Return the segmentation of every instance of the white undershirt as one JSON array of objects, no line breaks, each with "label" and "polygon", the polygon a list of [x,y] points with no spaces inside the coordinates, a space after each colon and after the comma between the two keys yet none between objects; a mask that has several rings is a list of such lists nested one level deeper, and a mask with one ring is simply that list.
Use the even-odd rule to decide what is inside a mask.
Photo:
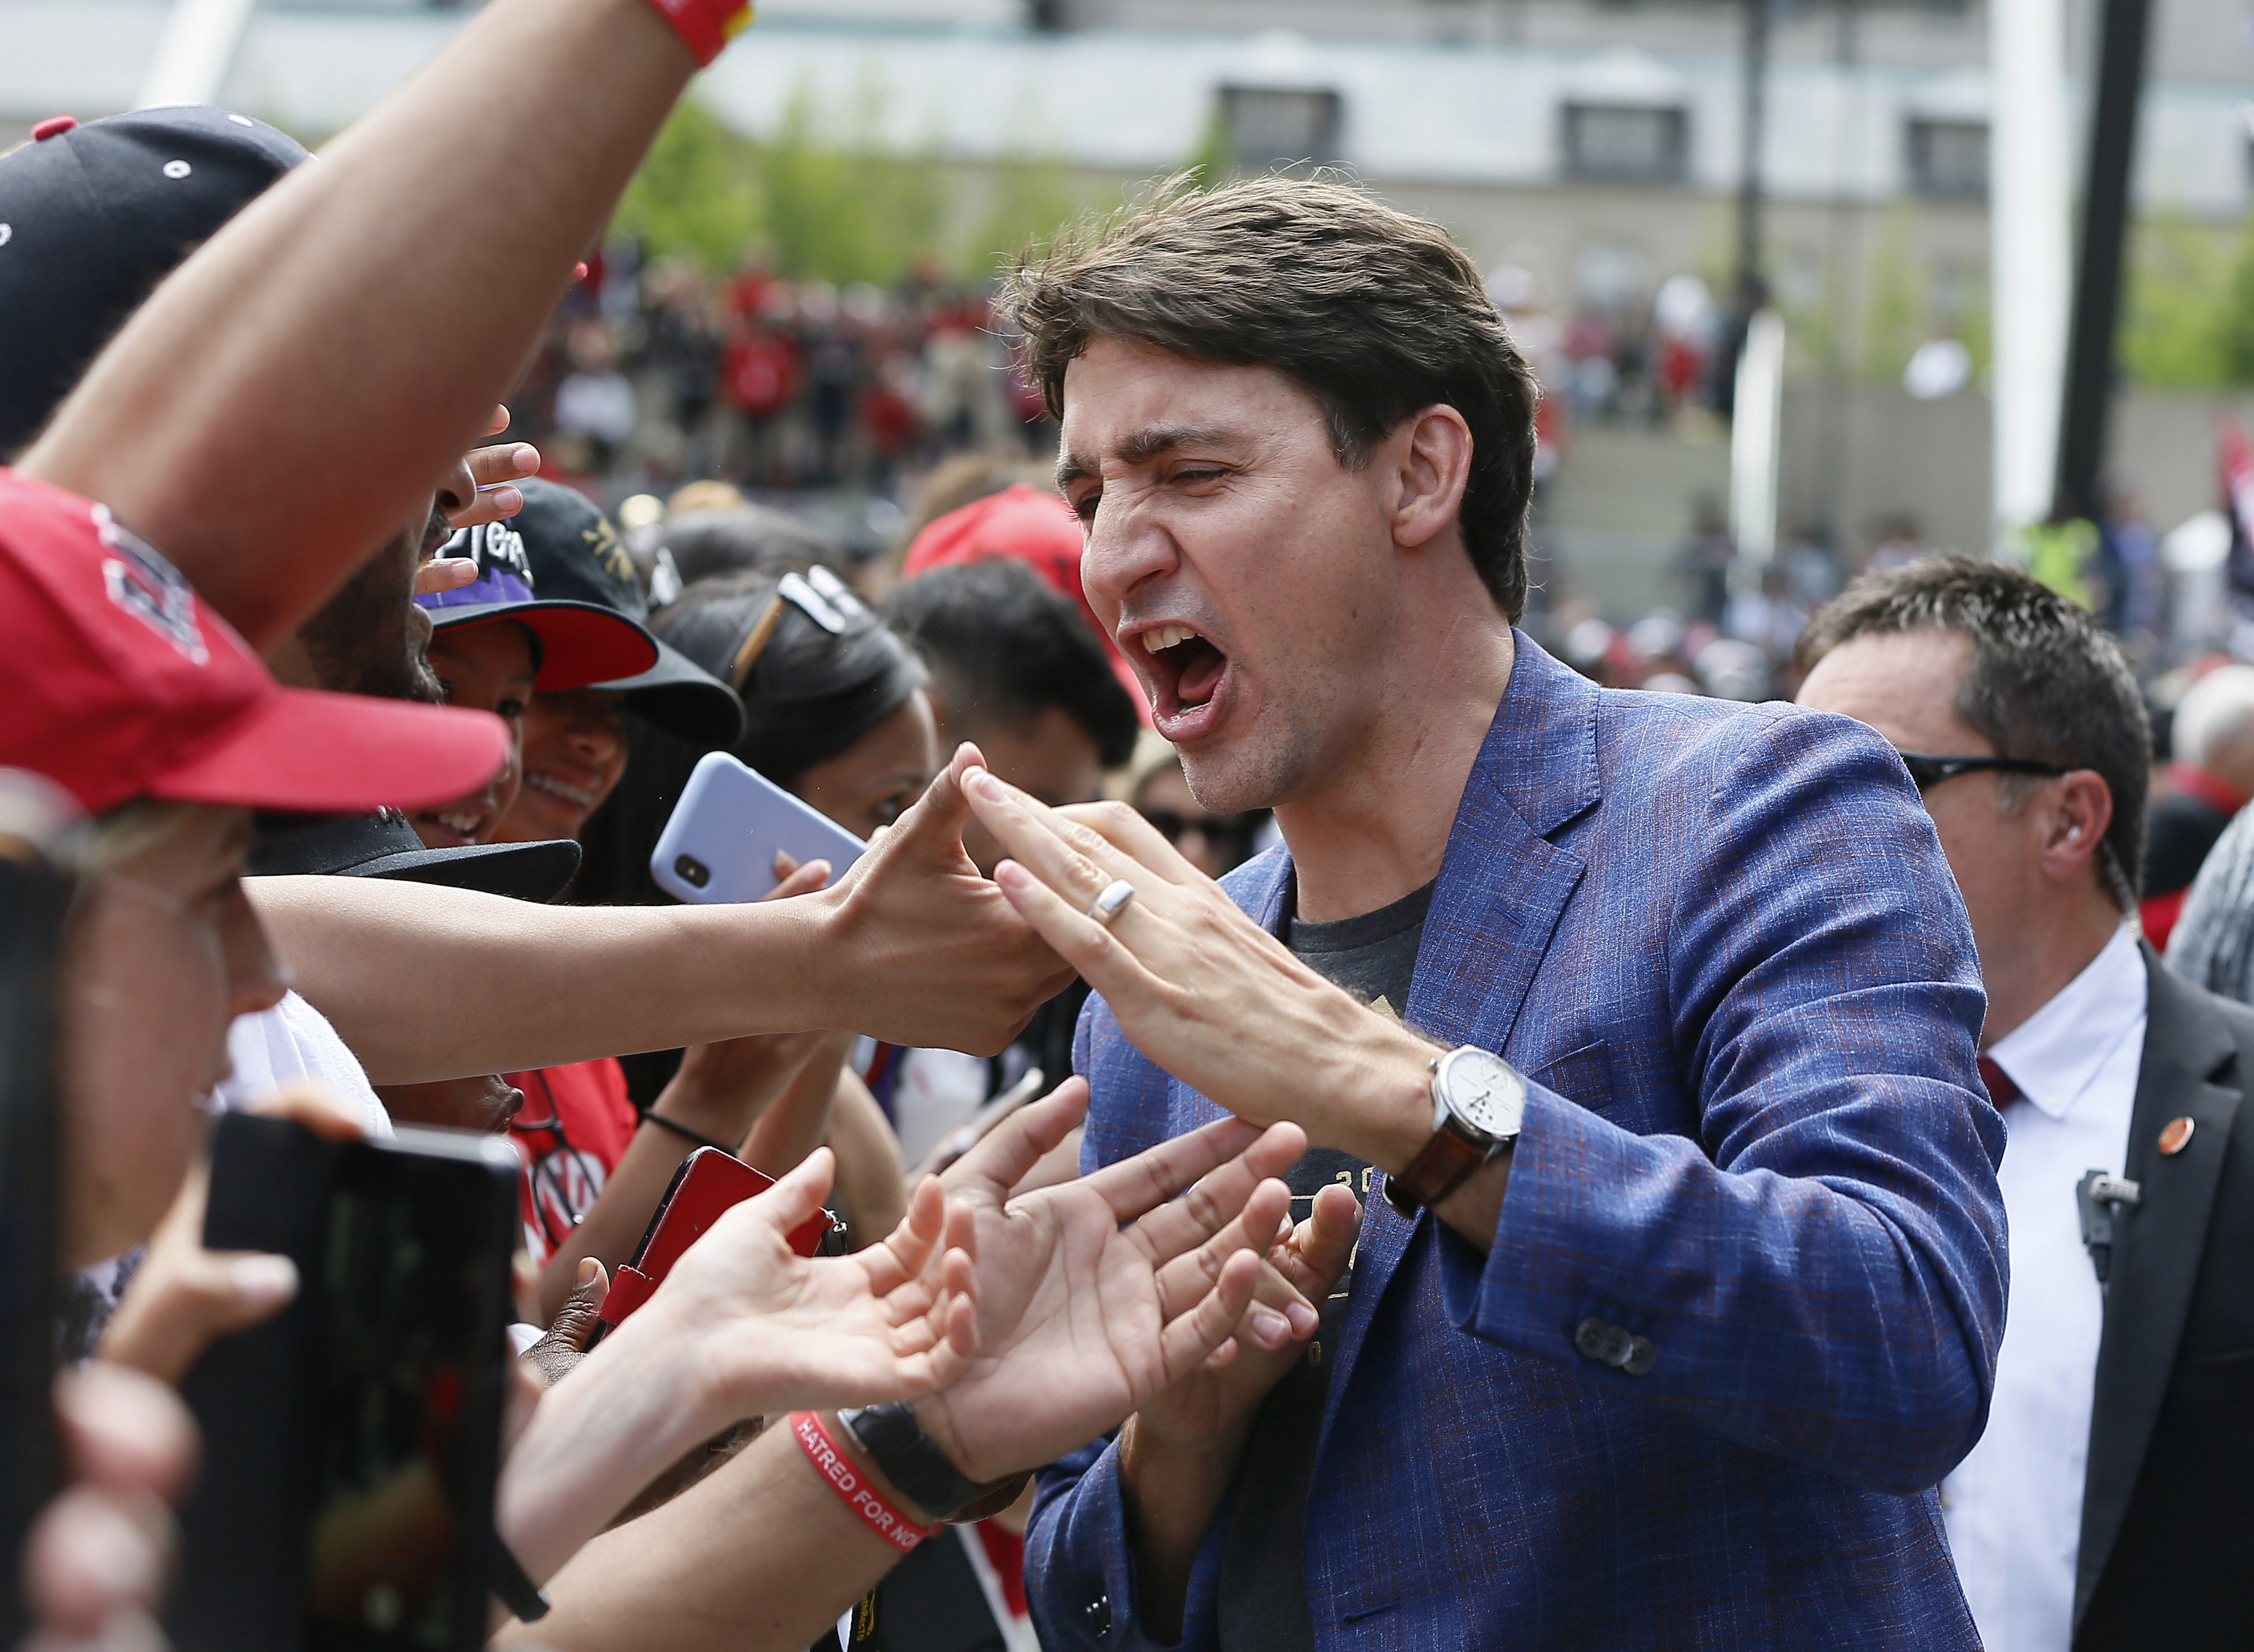
[{"label": "white undershirt", "polygon": [[2009,1226],[2010,1302],[1985,1434],[1941,1488],[1947,1533],[1971,1614],[1988,1652],[2068,1652],[2103,1299],[2081,1233],[2075,1188],[2087,1170],[2123,1171],[2146,1026],[2148,980],[2133,930],[2124,925],[2078,976],[2026,1021],[1985,1052],[2023,1092],[2004,1110],[2009,1140],[1998,1174]]},{"label": "white undershirt", "polygon": [[325,1087],[371,1138],[387,1138],[394,1134],[392,1124],[354,1054],[319,1011],[291,990],[272,1009],[236,1018],[230,1026],[228,1042],[234,1071],[214,1092],[214,1110],[237,1110],[295,1079],[312,1078]]}]

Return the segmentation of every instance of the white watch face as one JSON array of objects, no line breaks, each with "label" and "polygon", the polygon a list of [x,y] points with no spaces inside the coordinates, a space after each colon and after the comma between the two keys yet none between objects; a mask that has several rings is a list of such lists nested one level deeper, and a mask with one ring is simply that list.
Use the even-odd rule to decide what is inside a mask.
[{"label": "white watch face", "polygon": [[1494,1142],[1515,1138],[1521,1127],[1525,1096],[1524,1081],[1505,1060],[1490,1052],[1467,1046],[1450,1053],[1441,1062],[1436,1082],[1437,1100],[1461,1124]]}]

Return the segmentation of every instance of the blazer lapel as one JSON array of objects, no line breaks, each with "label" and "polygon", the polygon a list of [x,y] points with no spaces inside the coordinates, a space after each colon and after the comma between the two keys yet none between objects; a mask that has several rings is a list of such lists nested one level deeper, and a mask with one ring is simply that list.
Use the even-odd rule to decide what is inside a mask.
[{"label": "blazer lapel", "polygon": [[[1565,906],[1586,869],[1581,858],[1548,839],[1600,799],[1595,725],[1600,690],[1516,633],[1514,672],[1460,803],[1422,937],[1405,1023],[1446,1046],[1471,1044],[1504,1051]],[[1366,1200],[1348,1313],[1328,1392],[1334,1416],[1369,1322],[1425,1214],[1412,1222],[1401,1217],[1382,1197]]]},{"label": "blazer lapel", "polygon": [[[2122,1223],[2108,1288],[2098,1358],[2076,1585],[2075,1619],[2077,1627],[2103,1572],[2138,1479],[2183,1332],[2240,1092],[2211,1082],[2233,1063],[2237,1047],[2229,1027],[2202,1004],[2202,995],[2168,971],[2146,946],[2148,1021],[2124,1173],[2141,1184],[2141,1201]],[[2192,1138],[2180,1152],[2164,1158],[2155,1145],[2163,1125],[2180,1116],[2194,1120]]]}]

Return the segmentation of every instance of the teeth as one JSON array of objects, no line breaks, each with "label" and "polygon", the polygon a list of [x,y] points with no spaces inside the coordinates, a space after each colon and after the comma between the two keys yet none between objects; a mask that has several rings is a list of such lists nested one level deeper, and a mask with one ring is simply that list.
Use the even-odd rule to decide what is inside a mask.
[{"label": "teeth", "polygon": [[544,774],[528,774],[524,783],[533,788],[563,799],[584,808],[592,808],[595,803],[592,791],[572,787]]},{"label": "teeth", "polygon": [[1155,654],[1197,637],[1199,634],[1190,627],[1180,624],[1166,624],[1144,634],[1143,640],[1147,650]]},{"label": "teeth", "polygon": [[481,822],[480,817],[474,814],[454,812],[437,814],[434,818],[446,829],[466,837],[474,836]]}]

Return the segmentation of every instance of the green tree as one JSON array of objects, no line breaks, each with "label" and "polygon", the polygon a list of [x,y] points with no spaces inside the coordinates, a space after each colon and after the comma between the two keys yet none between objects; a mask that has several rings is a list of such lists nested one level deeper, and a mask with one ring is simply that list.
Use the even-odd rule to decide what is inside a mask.
[{"label": "green tree", "polygon": [[692,96],[678,103],[625,193],[613,221],[617,232],[639,239],[653,255],[687,256],[711,270],[732,270],[761,228],[760,195],[750,144],[730,131],[706,107]]},{"label": "green tree", "polygon": [[2198,225],[2180,211],[2166,210],[2150,215],[2138,226],[2132,245],[2126,301],[2117,346],[2124,372],[2136,382],[2156,388],[2204,389],[2254,377],[2254,276],[2244,248],[2234,272],[2229,248],[2215,233]]}]

